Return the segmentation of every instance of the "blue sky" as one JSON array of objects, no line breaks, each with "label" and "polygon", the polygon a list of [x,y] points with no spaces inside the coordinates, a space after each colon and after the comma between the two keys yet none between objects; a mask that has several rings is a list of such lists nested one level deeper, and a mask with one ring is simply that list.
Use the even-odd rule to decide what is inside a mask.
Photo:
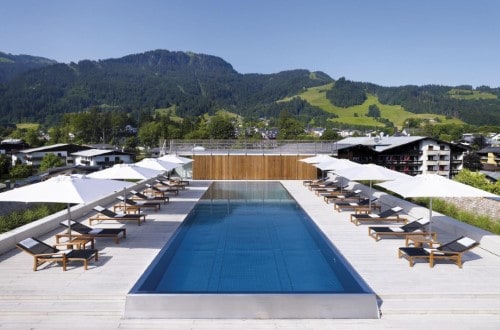
[{"label": "blue sky", "polygon": [[190,51],[222,57],[241,73],[271,73],[298,68],[325,72],[335,79],[342,77],[352,80],[370,82],[385,86],[440,84],[454,86],[463,85],[500,87],[500,1],[496,0],[311,0],[307,1],[287,0],[89,0],[82,1],[57,0],[2,0],[0,8],[0,51],[15,54],[26,54],[46,57],[67,63],[88,59],[93,60],[115,58],[156,49],[165,49],[173,51]]}]

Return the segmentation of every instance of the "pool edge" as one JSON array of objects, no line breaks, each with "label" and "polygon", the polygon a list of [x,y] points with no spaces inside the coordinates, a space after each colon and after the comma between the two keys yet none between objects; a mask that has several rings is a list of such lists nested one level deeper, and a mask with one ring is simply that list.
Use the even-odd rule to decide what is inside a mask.
[{"label": "pool edge", "polygon": [[135,318],[204,319],[300,319],[306,318],[317,319],[325,318],[348,319],[376,319],[381,318],[376,295],[372,293],[366,293],[346,294],[341,294],[202,294],[128,294],[126,298],[124,318],[131,319]]}]

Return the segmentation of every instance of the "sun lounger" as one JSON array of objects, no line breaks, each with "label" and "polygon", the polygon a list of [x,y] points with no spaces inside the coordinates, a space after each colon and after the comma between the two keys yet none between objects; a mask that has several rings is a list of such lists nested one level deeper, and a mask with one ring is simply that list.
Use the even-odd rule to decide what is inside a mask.
[{"label": "sun lounger", "polygon": [[342,201],[346,199],[352,199],[357,198],[358,202],[359,202],[361,198],[360,195],[362,191],[360,190],[351,191],[347,190],[348,191],[337,191],[327,194],[322,195],[324,199],[324,201],[328,204],[332,201],[337,200]]},{"label": "sun lounger", "polygon": [[148,201],[162,201],[163,203],[164,204],[169,203],[169,197],[167,196],[149,196],[143,193],[135,191],[136,190],[131,190],[130,193],[133,194],[134,198],[141,200]]},{"label": "sun lounger", "polygon": [[403,247],[399,248],[398,253],[399,258],[404,258],[408,260],[411,267],[413,267],[416,259],[421,259],[428,260],[430,267],[433,267],[436,260],[449,260],[455,262],[459,268],[462,268],[462,257],[464,253],[480,245],[479,243],[470,238],[463,236],[460,237],[437,248],[433,249],[418,247]]},{"label": "sun lounger", "polygon": [[[119,244],[120,238],[126,238],[126,228],[93,228],[72,220],[65,220],[59,224],[65,227],[65,228],[69,228],[69,221],[71,221],[71,230],[79,234],[77,235],[83,237],[100,238],[113,238],[116,244]],[[58,244],[61,237],[68,237],[68,234],[57,234],[56,237],[56,241]]]},{"label": "sun lounger", "polygon": [[323,179],[307,180],[303,180],[303,185],[306,186],[317,184],[325,183],[324,182],[328,179],[326,178],[321,178]]},{"label": "sun lounger", "polygon": [[[131,210],[135,212],[140,212],[141,210],[142,209],[147,208],[151,208],[155,210],[153,211],[158,211],[161,207],[162,202],[150,201],[146,201],[134,200],[127,198],[122,197],[124,196],[117,196],[116,198],[122,202],[113,206],[114,209],[126,209],[124,210],[129,211]],[[125,206],[123,202],[125,202]]]},{"label": "sun lounger", "polygon": [[308,186],[309,190],[313,191],[319,189],[332,188],[336,188],[336,181],[325,181],[324,183],[318,184],[312,184]]},{"label": "sun lounger", "polygon": [[400,238],[404,238],[409,235],[433,235],[435,240],[435,233],[432,234],[425,231],[424,230],[430,223],[429,219],[423,218],[398,227],[389,227],[385,226],[371,227],[373,226],[368,227],[368,235],[372,237],[377,241],[384,237],[390,236]]},{"label": "sun lounger", "polygon": [[358,209],[368,209],[371,203],[371,209],[381,209],[379,208],[381,207],[376,204],[377,198],[372,199],[370,203],[370,199],[366,198],[359,201],[343,201],[341,200],[337,201],[337,200],[333,201],[334,205],[334,210],[341,212],[345,210],[349,210],[354,211]]},{"label": "sun lounger", "polygon": [[189,186],[190,185],[190,181],[188,180],[183,180],[182,178],[178,177],[170,177],[162,176],[159,178],[164,178],[162,179],[167,180],[175,184],[180,184],[185,186]]},{"label": "sun lounger", "polygon": [[118,221],[137,221],[138,225],[141,226],[141,219],[144,223],[146,220],[146,214],[141,213],[135,214],[118,214],[112,211],[101,206],[97,206],[92,208],[98,213],[88,219],[91,226],[93,221],[115,220]]},{"label": "sun lounger", "polygon": [[[62,263],[63,271],[67,271],[67,263],[71,261],[82,261],[84,264],[84,269],[88,270],[88,261],[92,259],[96,261],[98,260],[98,251],[94,249],[59,250],[58,248],[49,245],[33,237],[24,240],[16,244],[16,247],[33,256],[34,258],[33,270],[36,271],[41,264],[48,263],[58,262]],[[67,244],[58,244],[62,246]]]},{"label": "sun lounger", "polygon": [[179,189],[165,186],[159,186],[147,184],[145,185],[148,187],[148,191],[149,191],[155,194],[155,196],[165,196],[166,193],[172,193],[176,195],[180,194],[179,193]]},{"label": "sun lounger", "polygon": [[354,224],[358,225],[362,222],[384,222],[391,221],[407,223],[407,218],[401,218],[398,213],[403,210],[401,207],[398,206],[391,208],[378,214],[371,213],[355,214],[351,214],[351,220]]},{"label": "sun lounger", "polygon": [[318,196],[322,196],[326,194],[341,193],[349,186],[347,185],[339,186],[335,185],[335,186],[323,188],[319,188],[313,189],[316,195]]},{"label": "sun lounger", "polygon": [[182,190],[186,189],[186,185],[179,182],[175,182],[170,180],[164,180],[156,179],[155,182],[160,185],[172,188],[176,188]]}]

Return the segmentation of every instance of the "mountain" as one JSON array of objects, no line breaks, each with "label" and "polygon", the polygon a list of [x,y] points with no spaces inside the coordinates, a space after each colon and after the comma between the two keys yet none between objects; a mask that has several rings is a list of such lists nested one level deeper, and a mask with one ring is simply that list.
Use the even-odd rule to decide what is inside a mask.
[{"label": "mountain", "polygon": [[[0,85],[0,120],[3,124],[29,121],[47,124],[56,124],[64,113],[80,112],[94,107],[126,112],[137,118],[144,112],[151,112],[156,109],[172,109],[179,117],[195,117],[206,113],[212,114],[219,110],[224,110],[247,117],[278,117],[283,110],[305,123],[323,125],[329,119],[341,117],[343,111],[352,113],[352,121],[362,126],[370,106],[377,105],[384,114],[396,107],[412,114],[437,114],[452,118],[457,118],[474,125],[500,125],[500,89],[494,89],[484,86],[474,89],[470,86],[414,86],[384,87],[369,83],[355,82],[341,78],[336,81],[323,72],[311,72],[307,70],[293,70],[270,74],[240,74],[228,63],[219,57],[188,52],[174,52],[166,50],[155,50],[114,59],[94,61],[86,60],[75,63],[65,64],[28,56],[40,66],[13,77]],[[315,102],[302,95],[311,90],[317,90],[323,101]],[[385,124],[390,116],[385,116],[376,122]],[[2,53],[1,57],[7,61],[11,58]],[[366,125],[373,127],[372,119]]]},{"label": "mountain", "polygon": [[30,70],[50,65],[57,63],[56,61],[41,57],[32,56],[28,55],[14,55],[0,52],[0,83],[5,83],[9,81],[23,73]]},{"label": "mountain", "polygon": [[196,116],[224,109],[244,115],[269,116],[263,107],[284,97],[295,94],[306,88],[317,86],[332,82],[331,78],[323,73],[304,70],[295,70],[266,75],[256,74],[240,74],[233,69],[231,65],[218,57],[208,55],[183,52],[172,52],[165,50],[156,50],[140,54],[129,55],[121,58],[96,61],[83,60],[77,63],[63,64],[56,64],[29,71],[5,84],[0,90],[0,115],[4,121],[17,122],[21,121],[54,122],[64,113],[81,111],[91,107],[102,106],[118,108],[128,112],[140,112],[146,110],[175,107],[178,116]]}]

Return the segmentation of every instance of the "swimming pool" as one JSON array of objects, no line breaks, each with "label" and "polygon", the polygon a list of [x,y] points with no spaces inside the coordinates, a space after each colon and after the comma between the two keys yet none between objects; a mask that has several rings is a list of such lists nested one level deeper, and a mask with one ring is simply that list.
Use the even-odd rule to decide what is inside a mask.
[{"label": "swimming pool", "polygon": [[330,317],[378,318],[378,309],[375,296],[279,182],[214,182],[127,296],[125,317],[252,318],[307,318]]}]

